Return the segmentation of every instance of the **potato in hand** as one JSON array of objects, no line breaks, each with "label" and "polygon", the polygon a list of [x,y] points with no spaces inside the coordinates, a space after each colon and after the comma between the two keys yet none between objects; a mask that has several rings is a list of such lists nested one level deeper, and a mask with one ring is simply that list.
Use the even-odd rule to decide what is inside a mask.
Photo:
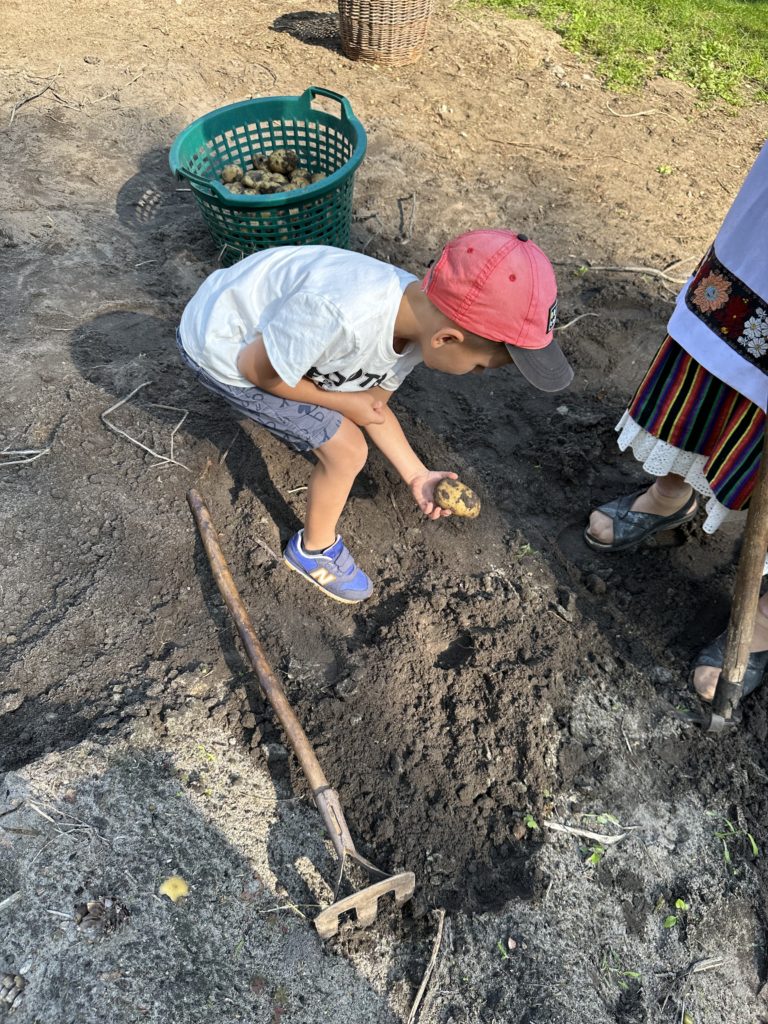
[{"label": "potato in hand", "polygon": [[481,503],[477,494],[459,480],[444,478],[435,487],[434,495],[436,503],[442,508],[451,511],[454,515],[467,518],[475,518],[480,514]]}]

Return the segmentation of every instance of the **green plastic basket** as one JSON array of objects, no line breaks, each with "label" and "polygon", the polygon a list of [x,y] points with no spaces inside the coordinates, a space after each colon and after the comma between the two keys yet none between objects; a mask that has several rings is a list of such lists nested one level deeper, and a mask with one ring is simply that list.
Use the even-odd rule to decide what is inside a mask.
[{"label": "green plastic basket", "polygon": [[[354,174],[364,156],[367,144],[365,131],[346,98],[325,88],[310,87],[302,95],[253,99],[225,106],[199,118],[180,133],[171,147],[169,161],[172,172],[188,182],[214,239],[221,248],[220,262],[228,266],[250,253],[281,245],[323,244],[346,248],[350,237]],[[254,153],[268,154],[277,149],[293,149],[299,154],[299,163],[314,172],[324,172],[328,177],[301,190],[257,196],[236,195],[228,191],[219,180],[222,167],[235,162],[247,167]],[[313,105],[318,95],[339,103],[339,114],[332,114]]]}]

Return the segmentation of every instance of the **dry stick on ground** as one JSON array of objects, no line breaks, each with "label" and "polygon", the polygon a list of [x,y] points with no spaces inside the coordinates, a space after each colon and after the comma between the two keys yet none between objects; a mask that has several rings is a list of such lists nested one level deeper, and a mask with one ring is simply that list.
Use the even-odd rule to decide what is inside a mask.
[{"label": "dry stick on ground", "polygon": [[185,421],[189,414],[189,410],[174,406],[157,403],[149,403],[152,407],[165,409],[183,413],[181,420],[176,425],[173,429],[170,436],[170,458],[171,462],[175,462],[174,455],[174,439],[175,435]]},{"label": "dry stick on ground", "polygon": [[699,256],[689,256],[673,261],[662,269],[666,272],[680,265],[700,258]]},{"label": "dry stick on ground", "polygon": [[630,113],[624,113],[614,110],[611,106],[609,101],[606,105],[606,109],[615,116],[620,117],[629,117],[627,118],[649,115],[659,113],[659,111],[655,109],[644,110]]},{"label": "dry stick on ground", "polygon": [[544,821],[543,824],[545,828],[593,840],[608,846],[616,844],[625,838],[629,833],[627,831],[617,836],[605,835],[588,830],[566,825],[553,821]]},{"label": "dry stick on ground", "polygon": [[53,96],[62,103],[66,103],[58,95],[53,89],[53,85],[61,73],[61,65],[60,63],[56,74],[49,78],[46,85],[38,92],[22,99],[15,104],[12,110],[9,123],[9,127],[12,125],[17,111],[26,104],[40,97],[50,90]]},{"label": "dry stick on ground", "polygon": [[40,450],[35,449],[23,450],[12,450],[6,449],[0,452],[0,459],[4,459],[8,456],[24,455],[29,457],[18,459],[12,459],[9,461],[0,461],[0,468],[16,465],[24,465],[35,461],[50,452],[51,448],[50,447]]},{"label": "dry stick on ground", "polygon": [[[190,472],[190,468],[179,462],[172,457],[161,455],[110,422],[106,417],[128,402],[138,392],[153,382],[148,381],[139,385],[129,394],[101,414],[100,418],[107,428],[126,439],[163,463],[174,464]],[[185,415],[171,433],[171,452],[173,449],[173,436],[187,417],[189,411],[185,411]]]},{"label": "dry stick on ground", "polygon": [[566,323],[555,327],[554,330],[558,331],[565,330],[583,318],[588,317],[594,317],[599,318],[599,314],[591,312],[585,312],[575,317]]},{"label": "dry stick on ground", "polygon": [[233,446],[239,435],[241,427],[238,427],[229,445],[224,452],[219,458],[218,463],[219,467],[224,464]]},{"label": "dry stick on ground", "polygon": [[533,144],[511,140],[502,140],[495,138],[487,138],[487,141],[506,146],[514,146],[524,148],[530,148],[548,154],[552,152],[544,147],[534,144]]},{"label": "dry stick on ground", "polygon": [[637,273],[650,275],[672,283],[676,285],[683,285],[688,279],[679,279],[671,277],[664,272],[655,268],[643,266],[624,266],[602,265],[591,265],[586,262],[555,261],[551,261],[556,265],[565,266],[574,266],[581,267],[588,271],[616,272]]},{"label": "dry stick on ground", "polygon": [[442,908],[437,908],[436,912],[438,916],[438,926],[433,946],[431,957],[426,969],[407,1020],[407,1024],[414,1024],[423,998],[425,993],[441,948],[446,911]]},{"label": "dry stick on ground", "polygon": [[9,122],[9,127],[12,125],[17,111],[26,104],[42,96],[52,88],[52,83],[48,83],[43,89],[32,95],[24,98],[16,103],[12,109],[12,110]]},{"label": "dry stick on ground", "polygon": [[126,89],[140,79],[145,73],[144,69],[142,71],[127,83],[125,85],[121,86],[109,93],[89,101],[89,105],[95,104],[112,97],[116,96],[125,89]]},{"label": "dry stick on ground", "polygon": [[281,557],[277,555],[272,548],[259,538],[257,536],[253,536],[252,538],[256,544],[260,546],[264,550],[277,562],[281,562]]},{"label": "dry stick on ground", "polygon": [[21,891],[19,890],[10,895],[0,902],[0,911],[1,911],[11,905],[18,900],[21,896]]},{"label": "dry stick on ground", "polygon": [[676,974],[674,979],[667,990],[661,1009],[662,1015],[669,1000],[673,995],[676,986],[682,982],[678,997],[682,1001],[684,1014],[686,997],[691,987],[693,975],[722,967],[726,964],[726,957],[712,957],[693,962],[687,969]]},{"label": "dry stick on ground", "polygon": [[258,62],[251,62],[254,66],[262,68],[270,74],[272,78],[273,83],[276,83],[277,77],[274,71],[270,67],[265,64]]}]

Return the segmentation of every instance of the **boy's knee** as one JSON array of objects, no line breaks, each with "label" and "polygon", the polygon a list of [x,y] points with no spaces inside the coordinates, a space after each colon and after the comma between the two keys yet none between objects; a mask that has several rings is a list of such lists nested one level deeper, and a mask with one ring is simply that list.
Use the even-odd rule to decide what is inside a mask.
[{"label": "boy's knee", "polygon": [[354,424],[345,420],[335,436],[318,450],[321,459],[340,468],[352,470],[356,473],[360,472],[366,463],[368,455],[368,446],[362,430]]}]

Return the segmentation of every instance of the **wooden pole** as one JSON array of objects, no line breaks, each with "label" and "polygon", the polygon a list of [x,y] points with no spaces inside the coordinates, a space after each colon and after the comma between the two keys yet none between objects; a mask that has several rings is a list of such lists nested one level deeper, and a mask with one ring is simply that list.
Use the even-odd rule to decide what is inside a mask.
[{"label": "wooden pole", "polygon": [[761,461],[750,502],[732,602],[723,666],[712,704],[712,712],[729,722],[741,698],[743,680],[749,658],[749,649],[753,633],[768,542],[768,431],[764,431]]}]

